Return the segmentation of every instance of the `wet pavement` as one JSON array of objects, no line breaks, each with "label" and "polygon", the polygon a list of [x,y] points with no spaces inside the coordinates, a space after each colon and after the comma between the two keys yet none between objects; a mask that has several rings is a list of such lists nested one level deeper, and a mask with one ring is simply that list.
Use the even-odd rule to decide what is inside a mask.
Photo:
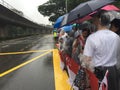
[{"label": "wet pavement", "polygon": [[[66,76],[67,78],[67,74],[62,72],[63,71],[59,68],[59,63],[54,60],[54,63],[56,63],[56,71],[57,71],[56,78],[54,72],[55,68],[53,71],[53,58],[52,51],[49,50],[52,50],[54,47],[54,41],[52,35],[37,35],[35,36],[31,36],[17,39],[0,42],[0,90],[55,90],[55,87],[57,86],[58,87],[56,90],[69,90],[70,86],[66,83],[68,83]],[[55,86],[55,80],[57,80],[56,82],[57,82],[56,86]],[[56,61],[58,58],[58,56],[56,56]],[[62,77],[65,76],[65,78]]]},{"label": "wet pavement", "polygon": [[[52,35],[46,35],[44,36],[38,35],[34,36],[32,36],[23,38],[6,41],[0,43],[0,75],[4,74],[4,75],[0,77],[0,90],[55,90],[54,79],[53,61],[52,52],[50,52],[48,51],[54,48],[54,41],[52,37]],[[30,52],[25,53],[21,53],[19,52],[24,52],[27,51],[32,51]],[[25,65],[22,66],[23,62],[24,63]],[[27,64],[25,64],[27,62],[28,62],[30,63]],[[1,54],[5,53],[4,54],[4,55]],[[10,69],[13,68],[13,70]],[[44,51],[45,50],[47,51]],[[16,67],[17,66],[19,67]],[[7,71],[8,70],[10,71]],[[6,73],[8,74],[5,74]]]}]

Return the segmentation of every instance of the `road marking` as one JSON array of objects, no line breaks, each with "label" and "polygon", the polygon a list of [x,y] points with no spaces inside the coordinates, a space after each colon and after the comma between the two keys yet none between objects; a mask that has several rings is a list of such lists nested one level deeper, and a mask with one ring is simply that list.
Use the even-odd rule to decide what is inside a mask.
[{"label": "road marking", "polygon": [[28,61],[17,66],[4,72],[0,74],[0,77],[2,77],[18,69],[34,61],[38,59],[43,56],[44,56],[49,53],[53,51],[54,50],[50,50],[36,57],[29,60]]},{"label": "road marking", "polygon": [[54,51],[53,49],[53,60],[54,70],[54,74],[55,86],[55,90],[72,90],[69,88],[71,88],[70,84],[68,82],[68,77],[66,72],[61,70],[60,65],[60,60],[59,56],[58,51],[56,48]]},{"label": "road marking", "polygon": [[12,52],[4,53],[0,53],[0,56],[4,55],[8,55],[21,54],[25,54],[38,52],[43,52],[48,51],[50,50],[30,50],[32,51],[28,51],[18,52]]}]

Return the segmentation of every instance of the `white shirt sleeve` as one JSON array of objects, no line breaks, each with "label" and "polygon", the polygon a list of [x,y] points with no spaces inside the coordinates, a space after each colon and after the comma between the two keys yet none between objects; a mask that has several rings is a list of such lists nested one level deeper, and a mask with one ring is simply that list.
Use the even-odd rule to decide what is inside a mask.
[{"label": "white shirt sleeve", "polygon": [[93,57],[94,49],[94,47],[95,49],[94,44],[91,39],[93,38],[89,37],[88,37],[86,42],[83,54],[86,56],[91,57]]}]

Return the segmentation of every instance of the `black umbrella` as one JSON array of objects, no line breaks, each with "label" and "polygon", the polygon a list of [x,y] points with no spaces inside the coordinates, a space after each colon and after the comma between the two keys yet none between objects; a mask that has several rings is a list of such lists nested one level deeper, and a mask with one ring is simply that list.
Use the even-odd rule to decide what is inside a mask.
[{"label": "black umbrella", "polygon": [[69,13],[67,18],[66,23],[63,24],[67,24],[73,21],[79,19],[77,18],[81,18],[99,9],[102,7],[115,1],[116,0],[92,0],[82,3],[75,8],[71,11]]}]

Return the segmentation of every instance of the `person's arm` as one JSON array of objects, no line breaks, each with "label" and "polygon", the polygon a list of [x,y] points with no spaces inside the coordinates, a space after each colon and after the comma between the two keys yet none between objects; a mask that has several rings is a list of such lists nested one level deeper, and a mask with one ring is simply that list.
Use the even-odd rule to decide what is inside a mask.
[{"label": "person's arm", "polygon": [[91,57],[85,56],[84,57],[84,61],[86,62],[87,68],[89,66],[92,59]]},{"label": "person's arm", "polygon": [[85,65],[85,68],[90,69],[88,70],[93,71],[93,67],[94,67],[92,63],[91,64],[92,58],[94,55],[94,46],[95,48],[93,41],[92,43],[91,37],[88,37],[87,41],[86,42],[83,54],[84,55],[83,60],[82,60]]},{"label": "person's arm", "polygon": [[76,38],[73,42],[73,46],[72,44],[73,49],[72,52],[74,53],[76,51],[77,45],[77,40]]},{"label": "person's arm", "polygon": [[88,69],[89,70],[93,72],[94,71],[94,67],[92,63],[91,64],[92,58],[93,57],[84,56],[82,61],[82,65],[83,67]]}]

